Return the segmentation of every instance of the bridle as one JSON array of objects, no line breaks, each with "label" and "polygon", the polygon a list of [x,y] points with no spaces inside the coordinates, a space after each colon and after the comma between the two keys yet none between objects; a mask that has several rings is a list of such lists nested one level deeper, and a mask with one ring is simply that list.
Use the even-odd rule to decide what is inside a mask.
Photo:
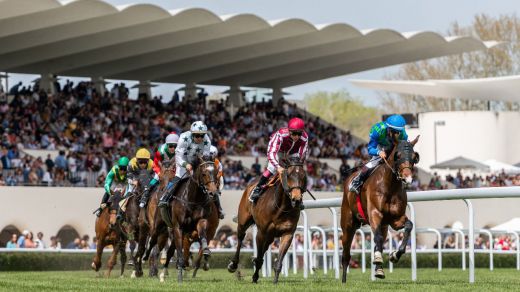
[{"label": "bridle", "polygon": [[[291,191],[295,189],[300,189],[300,190],[302,194],[306,192],[307,192],[307,175],[306,175],[304,170],[303,169],[303,163],[301,162],[290,162],[290,164],[285,168],[281,175],[281,182],[282,188],[285,194],[289,196],[290,196]],[[301,167],[303,172],[305,175],[303,183],[303,185],[299,185],[290,187],[288,185],[288,168],[290,167]]]},{"label": "bridle", "polygon": [[[413,171],[414,164],[413,153],[414,155],[413,147],[410,143],[406,141],[406,143],[401,142],[396,146],[394,146],[395,151],[394,151],[394,166],[392,167],[385,157],[383,159],[385,163],[396,177],[396,178],[402,182],[406,181],[401,175],[402,171],[406,169],[410,169],[410,171]],[[409,166],[400,167],[405,162],[410,162]],[[405,154],[400,158],[398,160],[398,153]]]},{"label": "bridle", "polygon": [[[215,194],[208,191],[207,187],[205,186],[211,183],[217,183],[216,180],[216,175],[214,175],[215,169],[215,165],[214,161],[205,161],[201,163],[200,163],[197,168],[198,170],[195,177],[191,175],[190,176],[190,181],[192,181],[197,184],[197,186],[201,189],[203,193],[211,199],[215,196]],[[203,180],[201,184],[201,179],[200,177],[202,173],[200,169],[205,166],[206,166],[207,171],[209,172],[209,180],[204,181]],[[213,166],[213,170],[208,170],[207,166]]]}]

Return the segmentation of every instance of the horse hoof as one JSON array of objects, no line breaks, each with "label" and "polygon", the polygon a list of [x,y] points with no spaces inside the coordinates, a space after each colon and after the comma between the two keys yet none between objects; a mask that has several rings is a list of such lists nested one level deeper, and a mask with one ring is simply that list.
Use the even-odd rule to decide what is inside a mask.
[{"label": "horse hoof", "polygon": [[136,273],[136,271],[133,271],[131,275],[131,277],[132,279],[137,278]]},{"label": "horse hoof", "polygon": [[124,275],[120,275],[119,279],[120,277],[121,279],[126,277]]},{"label": "horse hoof", "polygon": [[239,265],[236,265],[232,260],[228,265],[228,272],[233,273],[237,270],[237,266]]},{"label": "horse hoof", "polygon": [[203,264],[203,269],[204,271],[208,271],[210,269],[209,262],[208,264],[207,262]]},{"label": "horse hoof", "polygon": [[165,277],[164,273],[161,273],[159,277],[160,281],[160,283],[164,283],[165,281]]},{"label": "horse hoof", "polygon": [[379,251],[375,252],[374,255],[373,264],[383,264],[383,257],[381,252]]},{"label": "horse hoof", "polygon": [[389,259],[392,263],[396,263],[400,260],[399,259],[397,256],[397,251],[392,251],[394,252],[391,252],[389,256]]},{"label": "horse hoof", "polygon": [[97,271],[97,265],[93,262],[92,261],[91,268],[95,271]]},{"label": "horse hoof", "polygon": [[380,279],[384,279],[385,278],[385,274],[382,268],[379,268],[375,270],[375,277]]}]

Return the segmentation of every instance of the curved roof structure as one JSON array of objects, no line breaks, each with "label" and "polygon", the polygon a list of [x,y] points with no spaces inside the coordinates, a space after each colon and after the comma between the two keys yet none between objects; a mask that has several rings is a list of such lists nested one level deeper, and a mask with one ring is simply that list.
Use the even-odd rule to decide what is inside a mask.
[{"label": "curved roof structure", "polygon": [[145,4],[117,7],[98,0],[57,1],[53,0],[0,0],[0,70],[17,73],[52,73],[60,75],[94,77],[101,76],[106,78],[183,83],[192,82],[211,85],[238,85],[260,87],[285,87],[366,70],[424,59],[493,47],[496,42],[483,42],[472,37],[445,37],[433,32],[400,33],[389,29],[360,30],[347,24],[314,25],[301,19],[290,19],[278,21],[267,21],[255,15],[247,14],[219,16],[207,10],[199,8],[169,11],[155,5]]},{"label": "curved roof structure", "polygon": [[488,100],[515,102],[520,102],[520,74],[511,76],[457,80],[429,80],[421,81],[399,80],[350,80],[351,83],[359,87],[404,94],[419,95],[429,97],[454,98]]}]

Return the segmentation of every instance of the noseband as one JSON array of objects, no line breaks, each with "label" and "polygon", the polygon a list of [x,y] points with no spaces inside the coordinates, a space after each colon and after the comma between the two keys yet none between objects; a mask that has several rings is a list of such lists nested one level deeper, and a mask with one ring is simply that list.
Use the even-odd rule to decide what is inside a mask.
[{"label": "noseband", "polygon": [[[196,179],[192,176],[190,176],[190,179],[195,182],[205,195],[206,195],[211,198],[215,195],[214,194],[209,192],[207,189],[206,185],[212,182],[216,184],[216,181],[212,171],[207,170],[210,172],[209,178],[210,177],[208,181],[201,183],[201,181],[199,177]],[[198,168],[205,166],[213,166],[213,170],[216,164],[212,161],[206,161],[199,164]],[[199,176],[200,176],[200,172],[198,176]]]},{"label": "noseband", "polygon": [[[391,170],[398,180],[404,182],[406,179],[401,176],[401,172],[405,169],[410,169],[410,171],[413,171],[413,167],[414,165],[412,156],[414,152],[413,147],[410,143],[400,143],[396,146],[397,148],[394,154],[394,163],[393,168],[385,158],[384,160],[386,164]],[[400,166],[405,162],[410,162],[410,165],[402,167]],[[402,157],[398,159],[398,153],[402,153]]]},{"label": "noseband", "polygon": [[[304,179],[303,186],[297,186],[289,187],[288,184],[288,176],[287,171],[288,173],[288,168],[285,168],[281,175],[281,179],[282,185],[283,190],[286,195],[290,195],[293,189],[300,189],[302,193],[302,194],[306,192],[307,192],[307,178],[306,174]],[[302,167],[303,170],[303,163],[292,163],[288,166],[291,167],[291,166],[298,167]]]}]

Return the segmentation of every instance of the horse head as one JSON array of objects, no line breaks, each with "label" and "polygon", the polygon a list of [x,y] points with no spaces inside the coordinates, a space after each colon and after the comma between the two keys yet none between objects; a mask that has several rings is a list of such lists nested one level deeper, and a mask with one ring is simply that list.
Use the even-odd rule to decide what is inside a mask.
[{"label": "horse head", "polygon": [[161,187],[162,188],[164,188],[168,182],[172,180],[175,175],[176,167],[175,163],[172,161],[165,161],[161,163],[160,179]]},{"label": "horse head", "polygon": [[195,180],[202,189],[204,193],[205,193],[211,197],[218,195],[219,189],[218,191],[217,177],[218,171],[216,168],[214,159],[209,156],[198,156],[198,163],[196,166],[194,177]]},{"label": "horse head", "polygon": [[410,184],[412,181],[413,175],[412,171],[415,164],[419,163],[419,154],[413,150],[414,145],[418,142],[419,136],[417,136],[413,141],[409,142],[405,140],[401,140],[395,145],[394,150],[393,162],[394,166],[394,170],[398,178],[406,184]]},{"label": "horse head", "polygon": [[281,179],[282,185],[284,191],[290,198],[292,202],[301,202],[303,195],[307,190],[307,177],[306,173],[304,169],[304,165],[303,161],[298,158],[289,158],[286,162],[286,166],[284,171],[281,175]]}]

